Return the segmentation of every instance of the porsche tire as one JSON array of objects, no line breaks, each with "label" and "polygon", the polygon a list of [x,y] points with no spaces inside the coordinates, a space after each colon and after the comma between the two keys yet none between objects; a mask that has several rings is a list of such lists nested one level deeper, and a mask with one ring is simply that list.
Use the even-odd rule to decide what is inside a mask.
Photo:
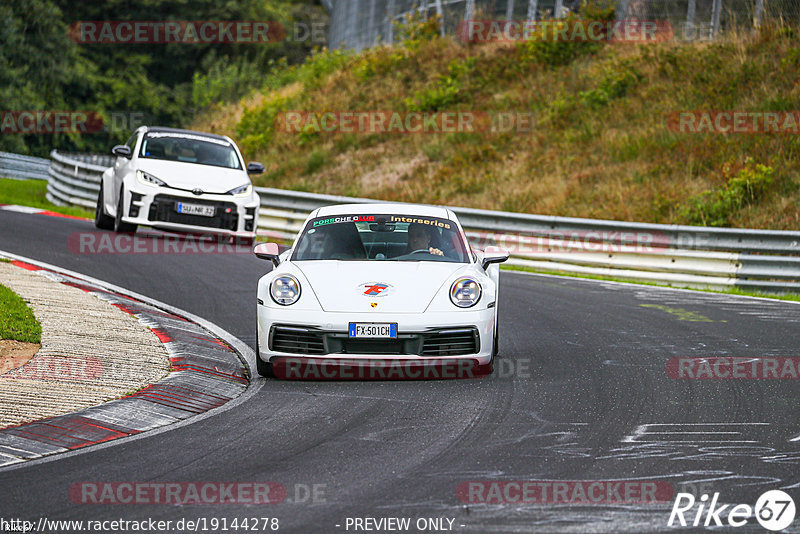
[{"label": "porsche tire", "polygon": [[258,339],[258,334],[257,332],[256,341],[256,356],[255,354],[257,372],[261,376],[267,378],[275,378],[272,363],[263,361],[260,356],[259,344]]}]

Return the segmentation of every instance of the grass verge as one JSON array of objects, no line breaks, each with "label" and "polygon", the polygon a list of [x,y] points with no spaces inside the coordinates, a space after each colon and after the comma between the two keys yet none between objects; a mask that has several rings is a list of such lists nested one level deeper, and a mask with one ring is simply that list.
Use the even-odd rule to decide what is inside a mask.
[{"label": "grass verge", "polygon": [[780,300],[800,302],[800,295],[790,294],[774,294],[743,290],[739,288],[734,288],[723,290],[716,290],[677,286],[662,284],[629,278],[601,275],[581,274],[569,273],[562,271],[535,269],[530,267],[514,265],[502,265],[501,268],[505,270],[527,272],[574,278],[598,280],[661,287],[666,287],[704,292],[775,299]]},{"label": "grass verge", "polygon": [[51,211],[68,215],[89,218],[93,218],[93,213],[89,210],[77,207],[64,207],[55,205],[46,199],[47,186],[47,182],[42,180],[19,180],[7,178],[0,178],[0,204],[12,204],[44,209]]},{"label": "grass verge", "polygon": [[0,285],[0,339],[20,341],[20,342],[41,343],[41,325],[23,299],[5,286]]}]

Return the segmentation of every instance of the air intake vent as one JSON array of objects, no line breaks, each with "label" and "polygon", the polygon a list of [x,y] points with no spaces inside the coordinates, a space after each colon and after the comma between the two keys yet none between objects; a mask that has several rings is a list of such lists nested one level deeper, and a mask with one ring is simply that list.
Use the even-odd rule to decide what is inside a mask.
[{"label": "air intake vent", "polygon": [[285,326],[274,326],[270,336],[270,350],[289,353],[312,355],[321,355],[326,353],[323,341],[323,334],[303,328],[297,328]]},{"label": "air intake vent", "polygon": [[426,335],[423,343],[422,356],[452,356],[472,354],[479,352],[479,338],[477,329],[473,328],[445,330]]}]

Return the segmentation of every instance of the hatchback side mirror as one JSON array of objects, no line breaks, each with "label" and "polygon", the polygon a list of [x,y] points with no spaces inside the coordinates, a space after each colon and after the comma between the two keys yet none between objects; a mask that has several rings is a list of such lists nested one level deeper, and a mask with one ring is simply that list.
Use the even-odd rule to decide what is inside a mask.
[{"label": "hatchback side mirror", "polygon": [[247,166],[247,174],[262,174],[266,171],[264,165],[258,162],[250,162]]},{"label": "hatchback side mirror", "polygon": [[126,145],[118,145],[113,147],[112,152],[115,156],[124,157],[130,159],[132,155],[131,148]]}]

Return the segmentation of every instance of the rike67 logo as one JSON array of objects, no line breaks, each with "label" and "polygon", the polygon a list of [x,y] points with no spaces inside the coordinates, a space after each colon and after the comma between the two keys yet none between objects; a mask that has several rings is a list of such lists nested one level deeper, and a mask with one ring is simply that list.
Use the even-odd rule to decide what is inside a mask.
[{"label": "rike67 logo", "polygon": [[[678,493],[675,500],[668,522],[668,526],[674,526],[676,519],[679,526],[687,527],[687,517],[692,526],[697,527],[723,526],[740,527],[748,524],[750,518],[754,517],[763,528],[772,531],[780,531],[791,525],[795,517],[795,504],[791,496],[780,490],[770,490],[761,495],[756,502],[755,507],[745,504],[718,504],[720,493],[714,493],[709,504],[707,494],[703,494],[697,503],[695,497],[690,493]],[[698,504],[696,512],[692,510]]]}]

